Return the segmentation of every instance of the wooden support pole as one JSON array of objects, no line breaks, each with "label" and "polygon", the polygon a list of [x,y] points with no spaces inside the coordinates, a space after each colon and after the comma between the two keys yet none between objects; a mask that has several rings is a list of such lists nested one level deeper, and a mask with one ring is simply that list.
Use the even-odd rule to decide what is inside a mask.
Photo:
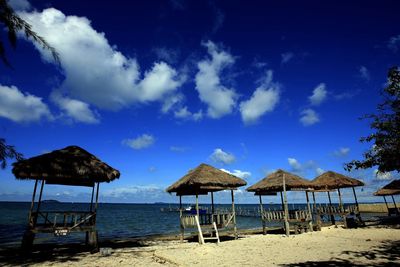
[{"label": "wooden support pole", "polygon": [[362,222],[361,213],[360,215],[359,205],[356,194],[355,189],[353,186],[352,189],[355,201],[357,213],[356,215],[357,217],[360,221],[361,222]]},{"label": "wooden support pole", "polygon": [[310,218],[309,225],[309,229],[312,233],[313,230],[312,219],[311,209],[309,200],[308,191],[305,191],[306,195],[307,207],[308,211],[308,215]]},{"label": "wooden support pole", "polygon": [[281,201],[282,210],[284,210],[285,209],[284,205],[283,196],[282,190],[280,193]]},{"label": "wooden support pole", "polygon": [[389,214],[389,209],[387,201],[385,196],[383,196],[385,204],[386,204],[386,207]]},{"label": "wooden support pole", "polygon": [[266,225],[265,218],[263,216],[263,209],[262,196],[260,193],[259,197],[260,205],[260,215],[262,222],[263,231],[263,235],[267,234],[266,233]]},{"label": "wooden support pole", "polygon": [[399,211],[396,204],[394,197],[394,195],[391,195],[394,205],[396,213],[397,214],[399,214]]},{"label": "wooden support pole", "polygon": [[179,199],[179,203],[180,219],[180,233],[181,233],[180,237],[180,241],[183,242],[184,238],[184,228],[182,222],[182,197],[180,194]]},{"label": "wooden support pole", "polygon": [[95,213],[97,213],[98,204],[99,190],[99,184],[100,184],[98,181],[97,186],[96,195],[95,210],[94,209]]},{"label": "wooden support pole", "polygon": [[33,192],[31,205],[29,214],[28,223],[30,226],[34,226],[32,225],[31,224],[32,214],[34,206],[34,204],[36,193],[37,188],[38,180],[36,180],[35,183]]},{"label": "wooden support pole", "polygon": [[198,194],[196,194],[196,213],[199,218],[199,207],[198,198]]},{"label": "wooden support pole", "polygon": [[347,228],[347,224],[346,219],[344,212],[344,206],[342,201],[340,188],[337,188],[338,192],[339,200],[339,210],[342,216],[343,224],[344,222],[344,227]]},{"label": "wooden support pole", "polygon": [[317,209],[315,194],[315,192],[312,192],[313,202],[313,207],[315,219],[317,226],[318,231],[321,230],[321,218],[319,213]]},{"label": "wooden support pole", "polygon": [[[332,207],[332,203],[330,193],[328,190],[327,192],[330,206],[330,210],[334,209]],[[336,223],[335,218],[333,214],[331,214],[330,217],[331,217],[331,221],[332,225],[336,225]]]},{"label": "wooden support pole", "polygon": [[[42,196],[44,184],[45,184],[45,180],[42,180],[41,182],[41,186],[39,196],[36,212],[38,214],[40,209]],[[36,225],[38,216],[37,214],[34,221],[34,225]]]},{"label": "wooden support pole", "polygon": [[214,201],[213,192],[211,192],[211,207],[212,213],[213,215],[215,211],[214,208]]},{"label": "wooden support pole", "polygon": [[288,235],[289,237],[290,233],[288,218],[288,210],[287,195],[286,188],[285,175],[283,172],[283,182],[284,204],[284,213],[285,227],[285,231],[287,237]]},{"label": "wooden support pole", "polygon": [[232,207],[233,221],[234,228],[234,231],[235,239],[239,238],[238,237],[237,229],[236,220],[235,206],[234,201],[234,193],[232,189],[231,190]]},{"label": "wooden support pole", "polygon": [[90,212],[92,212],[93,208],[93,202],[94,194],[95,184],[93,184],[91,198],[90,208]]}]

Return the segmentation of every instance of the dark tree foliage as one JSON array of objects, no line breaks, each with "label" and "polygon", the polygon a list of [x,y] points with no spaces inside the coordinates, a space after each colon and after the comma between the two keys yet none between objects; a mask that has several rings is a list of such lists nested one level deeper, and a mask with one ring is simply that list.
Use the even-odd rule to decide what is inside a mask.
[{"label": "dark tree foliage", "polygon": [[[27,38],[31,38],[45,49],[48,49],[51,53],[55,61],[59,64],[59,56],[56,50],[46,42],[44,38],[40,36],[35,32],[32,29],[31,25],[17,15],[12,8],[8,5],[6,0],[0,0],[0,27],[6,26],[7,33],[9,42],[14,49],[16,48],[17,40],[17,31],[23,31]],[[3,38],[1,36],[0,41],[0,57],[4,64],[11,68],[11,65],[8,60],[6,56],[6,51],[5,51]]]},{"label": "dark tree foliage", "polygon": [[21,153],[17,152],[14,146],[8,145],[6,144],[6,140],[2,138],[0,138],[0,166],[3,170],[6,167],[7,163],[6,159],[12,159],[14,158],[19,161],[23,159],[23,155]]},{"label": "dark tree foliage", "polygon": [[384,89],[382,94],[383,98],[383,102],[377,106],[377,114],[367,115],[364,117],[372,120],[370,127],[375,131],[368,136],[364,137],[359,140],[362,142],[373,142],[374,144],[372,148],[363,155],[365,159],[361,160],[355,160],[345,165],[345,169],[349,171],[353,169],[365,169],[377,166],[379,172],[386,172],[395,171],[400,172],[400,69],[397,67],[392,67],[388,73],[388,86]]}]

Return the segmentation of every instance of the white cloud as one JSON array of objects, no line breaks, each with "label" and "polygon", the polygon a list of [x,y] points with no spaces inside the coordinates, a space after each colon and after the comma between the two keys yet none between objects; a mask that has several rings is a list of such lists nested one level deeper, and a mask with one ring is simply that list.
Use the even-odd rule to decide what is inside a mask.
[{"label": "white cloud", "polygon": [[294,53],[290,52],[285,52],[287,53],[282,53],[281,56],[281,64],[283,64],[287,63],[294,57]]},{"label": "white cloud", "polygon": [[388,44],[388,48],[392,50],[393,52],[397,52],[400,46],[400,35],[396,35],[398,36],[394,36],[390,38]]},{"label": "white cloud", "polygon": [[264,114],[273,110],[276,106],[279,101],[280,85],[277,83],[272,82],[273,73],[270,69],[266,74],[265,81],[255,91],[250,99],[246,101],[242,101],[240,104],[240,110],[242,118],[245,124],[249,124],[254,123]]},{"label": "white cloud", "polygon": [[144,149],[145,148],[149,147],[154,144],[155,140],[155,138],[151,135],[145,134],[143,134],[134,139],[126,139],[122,141],[123,144],[128,146],[136,150]]},{"label": "white cloud", "polygon": [[17,87],[13,86],[10,87],[6,86],[0,85],[0,116],[11,120],[15,122],[27,122],[40,121],[43,117],[50,120],[54,118],[53,117],[49,110],[48,106],[42,101],[42,98],[26,93],[21,92]]},{"label": "white cloud", "polygon": [[314,110],[310,109],[305,109],[300,113],[301,115],[300,122],[305,126],[309,126],[319,122],[320,121],[319,116]]},{"label": "white cloud", "polygon": [[302,170],[302,165],[296,160],[298,159],[292,158],[288,158],[288,162],[292,169],[293,170],[296,172],[298,172]]},{"label": "white cloud", "polygon": [[[143,103],[153,101],[161,101],[171,94],[175,94],[177,89],[183,82],[177,71],[164,62],[155,62],[151,69],[142,74],[139,66],[134,58],[127,58],[114,46],[110,45],[104,34],[93,29],[89,20],[85,17],[67,16],[57,9],[49,8],[39,12],[20,12],[21,17],[29,22],[37,33],[45,38],[49,44],[57,50],[60,56],[62,69],[66,79],[62,82],[61,88],[63,92],[68,93],[71,98],[91,104],[102,109],[117,110],[136,103]],[[32,42],[42,55],[43,59],[48,62],[54,62],[48,50],[44,50],[36,42]]]},{"label": "white cloud", "polygon": [[176,94],[168,97],[164,100],[161,111],[163,112],[161,113],[167,113],[177,105],[181,102],[183,101],[184,97],[182,94]]},{"label": "white cloud", "polygon": [[16,11],[23,11],[30,10],[31,8],[31,4],[26,0],[7,0],[8,3],[11,8]]},{"label": "white cloud", "polygon": [[207,115],[212,118],[219,118],[231,113],[236,104],[236,100],[237,96],[234,89],[230,89],[221,84],[220,75],[223,69],[233,64],[235,60],[230,54],[217,48],[217,47],[213,42],[209,41],[203,44],[208,50],[211,59],[208,58],[203,60],[198,63],[198,71],[195,77],[196,89],[199,94],[200,100],[208,105]]},{"label": "white cloud", "polygon": [[324,83],[320,83],[315,89],[314,87],[313,93],[309,98],[310,103],[315,106],[319,105],[326,99],[327,95],[326,85]]},{"label": "white cloud", "polygon": [[344,147],[339,148],[338,150],[334,151],[334,155],[340,157],[342,157],[347,156],[350,151],[350,148]]},{"label": "white cloud", "polygon": [[219,148],[216,148],[212,154],[210,155],[210,159],[216,163],[229,164],[233,163],[236,159],[234,155],[226,152]]},{"label": "white cloud", "polygon": [[315,168],[317,169],[315,170],[318,176],[319,175],[320,175],[324,173],[326,171],[324,170],[323,169],[318,167],[319,168]]},{"label": "white cloud", "polygon": [[72,118],[74,121],[91,124],[99,123],[100,121],[97,114],[91,110],[88,104],[81,101],[62,96],[59,92],[54,91],[51,95],[52,101],[60,107],[60,109],[64,111],[68,117]]},{"label": "white cloud", "polygon": [[193,113],[189,111],[188,110],[186,106],[183,107],[179,109],[174,112],[174,116],[177,118],[189,120],[198,121],[202,119],[203,115],[202,110],[197,111],[199,112]]},{"label": "white cloud", "polygon": [[374,172],[375,178],[378,180],[390,180],[394,178],[390,172],[379,172],[378,169],[375,169]]},{"label": "white cloud", "polygon": [[245,179],[249,178],[251,176],[251,172],[244,171],[238,170],[233,170],[232,172],[228,170],[221,168],[220,170],[224,171],[225,172],[233,175],[240,178]]},{"label": "white cloud", "polygon": [[361,66],[359,69],[359,74],[361,78],[368,82],[370,79],[370,75],[369,71],[365,66]]}]

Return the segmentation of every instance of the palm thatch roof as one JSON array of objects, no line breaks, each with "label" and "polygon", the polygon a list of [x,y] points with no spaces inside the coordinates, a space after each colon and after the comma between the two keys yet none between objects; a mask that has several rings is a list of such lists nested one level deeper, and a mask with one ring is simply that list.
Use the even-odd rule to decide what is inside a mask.
[{"label": "palm thatch roof", "polygon": [[376,196],[380,196],[395,195],[400,194],[400,179],[398,180],[394,180],[382,188],[373,194]]},{"label": "palm thatch roof", "polygon": [[17,179],[31,179],[46,180],[46,183],[51,184],[75,185],[84,186],[91,186],[97,182],[110,182],[117,178],[120,176],[120,172],[106,164],[90,153],[83,149],[77,146],[68,146],[68,147],[54,151],[14,163],[12,171],[14,175]]},{"label": "palm thatch roof", "polygon": [[208,192],[212,192],[229,189],[235,189],[238,187],[243,186],[248,183],[242,179],[235,176],[226,172],[215,168],[209,165],[203,163],[196,168],[190,171],[184,176],[165,190],[169,193],[176,192],[177,195],[184,195],[207,194]]},{"label": "palm thatch roof", "polygon": [[313,186],[309,181],[294,174],[293,174],[280,169],[275,172],[270,174],[266,177],[260,181],[246,189],[247,191],[251,192],[255,192],[255,195],[262,195],[271,194],[271,192],[283,192],[283,177],[285,174],[285,185],[287,191],[294,190],[305,190],[309,189]]},{"label": "palm thatch roof", "polygon": [[328,171],[324,173],[315,178],[312,182],[313,186],[315,189],[328,191],[334,189],[352,187],[360,186],[364,186],[364,183],[362,181],[340,174],[332,171]]}]

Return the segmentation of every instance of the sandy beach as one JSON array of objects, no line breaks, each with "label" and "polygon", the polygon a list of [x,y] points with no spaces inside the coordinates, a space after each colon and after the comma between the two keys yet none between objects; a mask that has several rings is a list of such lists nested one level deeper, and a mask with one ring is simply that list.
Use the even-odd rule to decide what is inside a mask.
[{"label": "sandy beach", "polygon": [[240,235],[238,240],[225,239],[220,244],[208,243],[201,245],[195,242],[163,241],[142,241],[130,244],[114,245],[110,256],[103,256],[99,253],[81,252],[65,252],[61,253],[49,252],[44,256],[34,256],[29,260],[21,261],[20,259],[3,257],[1,261],[3,265],[15,265],[28,264],[32,266],[162,266],[393,266],[400,265],[400,229],[384,227],[370,227],[355,229],[345,229],[337,227],[324,227],[320,232],[311,232],[288,237],[279,234],[261,235]]}]

